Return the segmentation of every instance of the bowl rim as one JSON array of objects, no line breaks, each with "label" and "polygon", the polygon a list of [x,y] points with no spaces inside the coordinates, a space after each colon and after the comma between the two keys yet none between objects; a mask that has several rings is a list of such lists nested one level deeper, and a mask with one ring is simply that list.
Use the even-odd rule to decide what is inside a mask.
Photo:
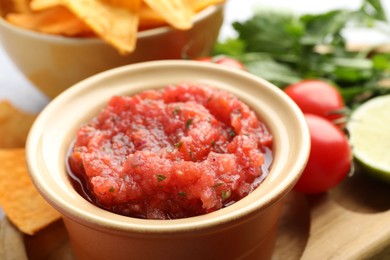
[{"label": "bowl rim", "polygon": [[[90,226],[99,229],[104,229],[109,226],[111,230],[139,233],[166,233],[194,231],[219,225],[240,219],[250,218],[269,207],[286,195],[297,181],[307,162],[310,148],[310,142],[309,131],[303,114],[295,103],[280,89],[263,79],[241,70],[236,70],[215,64],[185,60],[162,60],[137,63],[116,68],[97,74],[78,83],[72,87],[67,89],[48,104],[36,119],[29,133],[26,146],[26,158],[30,176],[38,190],[49,203],[64,215],[78,222],[84,222],[87,218]],[[292,110],[301,135],[299,145],[303,149],[298,152],[300,155],[290,168],[291,172],[268,194],[252,204],[239,208],[235,211],[226,211],[230,206],[208,214],[187,218],[171,220],[159,220],[139,219],[118,215],[101,209],[103,213],[116,219],[105,219],[103,215],[94,215],[68,203],[42,181],[42,176],[40,176],[37,158],[41,159],[37,152],[37,148],[41,138],[39,131],[49,114],[68,99],[91,86],[100,80],[121,75],[130,71],[145,70],[154,70],[158,68],[174,68],[179,66],[187,68],[208,70],[229,75],[256,82],[271,91]],[[246,197],[232,205],[240,204]],[[218,213],[225,210],[226,214]]]},{"label": "bowl rim", "polygon": [[[50,41],[60,41],[64,43],[72,44],[75,43],[81,44],[101,43],[105,41],[97,36],[95,37],[69,37],[61,35],[48,34],[39,32],[21,27],[13,24],[5,20],[4,16],[0,14],[0,25],[10,30],[14,30],[19,33],[23,33],[28,35]],[[167,25],[162,26],[137,32],[137,39],[145,38],[180,30],[168,25]],[[222,8],[224,8],[225,3],[212,5],[207,7],[195,14],[193,18],[193,26],[208,17],[215,13]]]}]

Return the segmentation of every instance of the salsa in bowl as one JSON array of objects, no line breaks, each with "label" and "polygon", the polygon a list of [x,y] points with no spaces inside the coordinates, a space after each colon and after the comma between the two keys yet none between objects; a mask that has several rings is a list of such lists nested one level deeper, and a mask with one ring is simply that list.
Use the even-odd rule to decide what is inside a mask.
[{"label": "salsa in bowl", "polygon": [[175,86],[170,85],[161,90],[148,90],[133,96],[116,96],[110,99],[107,106],[92,120],[78,129],[76,139],[72,147],[69,158],[69,171],[76,187],[86,199],[101,207],[123,215],[152,219],[175,219],[208,213],[229,205],[243,198],[255,189],[266,176],[271,162],[272,137],[267,128],[250,108],[231,94],[209,86],[190,83],[181,83]]},{"label": "salsa in bowl", "polygon": [[[156,61],[136,64],[114,69],[89,78],[71,87],[52,101],[38,117],[30,132],[27,147],[27,160],[33,182],[46,200],[63,215],[74,253],[81,259],[104,259],[110,257],[125,259],[130,255],[136,258],[151,259],[180,259],[221,258],[227,259],[246,258],[266,259],[271,257],[283,198],[292,188],[298,179],[306,163],[310,145],[308,130],[303,116],[299,109],[280,89],[269,83],[246,72],[232,69],[214,64],[202,63],[194,61]],[[141,93],[149,93],[149,105],[154,106],[150,100],[168,86],[182,86],[190,83],[199,86],[213,87],[212,93],[221,91],[234,97],[251,111],[267,130],[255,127],[254,135],[259,137],[259,129],[269,133],[264,135],[260,143],[268,144],[272,153],[272,164],[266,177],[258,179],[261,184],[239,200],[226,206],[199,215],[172,219],[147,219],[117,214],[97,206],[84,198],[75,188],[67,169],[70,148],[74,146],[77,133],[82,125],[94,121],[97,115],[106,108],[112,97],[121,96],[131,100]],[[219,131],[218,122],[213,121],[213,127],[207,128],[207,132],[202,131],[202,124],[207,125],[207,120],[203,123],[197,120],[208,113],[201,108],[199,113],[186,117],[185,111],[193,113],[184,107],[183,114],[179,116],[176,127],[163,123],[159,127],[163,126],[182,133],[182,138],[187,138],[187,133],[199,129],[204,136],[214,136],[207,142],[201,138],[183,139],[181,146],[179,139],[174,139],[164,148],[172,151],[178,159],[176,167],[181,163],[189,163],[207,157],[202,150],[193,149],[191,159],[191,142],[206,142],[209,150],[217,149],[216,143],[220,142],[220,149],[226,149],[230,145],[234,146],[234,137],[225,132]],[[165,166],[159,161],[152,165],[142,160],[140,164],[137,160],[150,154],[144,150],[132,162],[148,170]],[[149,172],[149,181],[158,186],[173,176],[162,175],[160,170]],[[177,186],[181,189],[170,188],[179,199],[184,195],[193,196],[185,186]],[[165,137],[155,139],[134,128],[131,133],[139,135],[143,138],[166,142]],[[253,158],[254,165],[260,161],[255,149],[247,149],[254,156],[244,156],[241,158]],[[117,191],[120,187],[116,184],[104,187],[105,194]],[[224,107],[222,102],[216,107],[217,115],[228,112],[228,107]],[[179,113],[175,106],[166,109],[170,116]],[[224,169],[235,164],[235,160],[225,159]],[[222,196],[224,186],[213,182],[219,192],[215,193]],[[240,239],[232,239],[227,245],[221,242],[230,237],[240,237]],[[250,139],[251,131],[241,137],[236,139]],[[154,150],[148,145],[140,141],[139,146]],[[170,155],[165,153],[153,159],[160,159]],[[237,117],[235,123],[227,122],[231,125],[240,125]],[[154,120],[158,115],[141,120]],[[166,199],[166,193],[156,193]],[[212,169],[220,168],[210,163]],[[213,155],[220,156],[220,153],[214,151]],[[177,91],[176,87],[171,87],[171,91]],[[137,128],[141,128],[146,124],[139,124]],[[212,134],[215,128],[219,134]],[[179,155],[179,149],[186,150]],[[223,144],[222,139],[227,139],[227,143]],[[181,97],[177,93],[171,97]],[[208,102],[208,97],[200,102]],[[153,110],[142,106],[143,110]],[[133,165],[130,170],[137,168]]]}]

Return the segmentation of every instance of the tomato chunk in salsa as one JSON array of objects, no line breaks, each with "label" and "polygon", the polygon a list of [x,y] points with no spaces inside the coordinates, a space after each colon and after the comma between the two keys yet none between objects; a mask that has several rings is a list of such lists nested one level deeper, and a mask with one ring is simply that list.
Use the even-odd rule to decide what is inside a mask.
[{"label": "tomato chunk in salsa", "polygon": [[188,217],[208,213],[229,205],[244,197],[255,189],[267,175],[265,155],[271,151],[272,137],[266,127],[251,109],[232,94],[212,87],[191,83],[166,86],[163,90],[149,90],[133,96],[113,96],[107,106],[94,119],[80,127],[69,155],[69,172],[75,182],[82,183],[81,188],[84,197],[104,209],[127,216],[151,219],[171,219]]}]

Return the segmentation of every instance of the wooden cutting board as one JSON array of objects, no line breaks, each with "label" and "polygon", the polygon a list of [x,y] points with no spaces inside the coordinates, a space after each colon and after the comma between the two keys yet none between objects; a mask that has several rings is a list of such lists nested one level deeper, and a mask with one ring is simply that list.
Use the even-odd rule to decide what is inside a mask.
[{"label": "wooden cutting board", "polygon": [[[369,259],[381,260],[390,259],[390,185],[375,181],[358,169],[354,175],[346,179],[343,183],[333,190],[325,194],[306,196],[292,191],[286,198],[278,232],[278,237],[273,260],[294,260],[340,259],[344,260]],[[74,259],[69,243],[68,236],[61,220],[33,236],[21,235],[20,250],[25,250],[29,260],[70,260]],[[17,253],[15,244],[7,250]],[[0,246],[7,247],[7,243],[0,242]]]},{"label": "wooden cutting board", "polygon": [[300,259],[304,260],[321,259],[340,259],[344,260],[369,259],[390,259],[390,185],[378,182],[367,176],[361,169],[357,169],[354,175],[346,179],[343,183],[333,190],[325,194],[310,196],[294,193],[287,197],[282,219],[280,225],[279,234],[274,259]]}]

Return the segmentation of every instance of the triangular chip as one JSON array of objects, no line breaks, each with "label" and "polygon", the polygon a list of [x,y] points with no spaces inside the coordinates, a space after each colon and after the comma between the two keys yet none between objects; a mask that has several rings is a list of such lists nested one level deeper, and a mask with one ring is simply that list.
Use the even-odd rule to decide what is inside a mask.
[{"label": "triangular chip", "polygon": [[10,5],[12,8],[9,9],[13,11],[14,12],[22,13],[26,13],[30,12],[29,4],[29,0],[13,0],[9,1],[2,1],[5,3],[1,3],[0,6],[3,4],[7,6],[8,5]]},{"label": "triangular chip", "polygon": [[129,8],[124,8],[118,4],[113,4],[109,1],[89,0],[62,0],[63,4],[67,7],[86,24],[98,35],[104,40],[118,49],[122,54],[131,53],[135,48],[139,17],[138,14],[140,6],[141,0],[136,0],[126,1],[126,6]]},{"label": "triangular chip", "polygon": [[57,6],[62,4],[61,0],[31,0],[30,5],[31,10],[36,11],[45,9]]},{"label": "triangular chip", "polygon": [[219,4],[221,4],[225,2],[225,0],[189,0],[190,5],[193,11],[198,12],[204,9],[209,6]]},{"label": "triangular chip", "polygon": [[0,101],[0,148],[20,148],[24,147],[27,136],[30,128],[36,117],[37,116],[23,112],[17,109],[7,100]]},{"label": "triangular chip", "polygon": [[25,158],[25,153],[24,149],[5,149],[0,151],[0,160],[1,164],[0,171],[0,205],[3,209],[10,220],[13,223],[24,233],[32,235],[56,220],[60,219],[60,214],[49,205],[40,195],[33,184],[28,174]]},{"label": "triangular chip", "polygon": [[192,18],[194,14],[192,10],[190,5],[188,4],[187,0],[144,0],[144,2],[148,4],[148,6],[164,18],[167,23],[178,29],[184,30],[188,29],[192,27]]},{"label": "triangular chip", "polygon": [[166,26],[167,24],[162,16],[157,13],[144,3],[141,6],[140,12],[139,14],[140,18],[139,23],[139,29],[140,31],[148,29],[155,28],[161,26]]},{"label": "triangular chip", "polygon": [[60,5],[56,5],[58,6],[51,7],[32,13],[11,13],[6,16],[6,19],[10,22],[21,27],[32,30],[38,31],[44,33],[68,36],[84,37],[93,35],[91,29],[84,24],[81,20],[72,13],[65,7]]}]

